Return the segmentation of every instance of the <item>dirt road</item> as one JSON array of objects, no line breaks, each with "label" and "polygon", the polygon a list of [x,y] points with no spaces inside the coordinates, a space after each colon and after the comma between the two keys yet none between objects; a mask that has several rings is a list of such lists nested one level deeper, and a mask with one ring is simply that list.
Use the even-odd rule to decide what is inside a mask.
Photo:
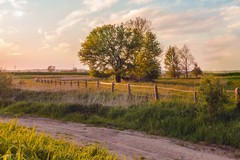
[{"label": "dirt road", "polygon": [[[80,145],[98,142],[100,142],[103,144],[113,152],[117,153],[121,156],[126,156],[127,159],[132,159],[134,156],[138,158],[142,157],[142,158],[158,160],[223,160],[238,159],[233,157],[239,154],[235,151],[200,145],[193,144],[183,141],[155,136],[148,135],[134,131],[121,131],[113,129],[93,127],[86,125],[78,123],[68,122],[63,122],[50,119],[33,117],[22,117],[18,119],[20,125],[29,126],[29,127],[36,126],[38,131],[43,131],[49,133],[53,136],[58,137],[64,137],[68,140],[73,141]],[[1,121],[5,122],[10,120],[10,118],[4,117],[0,117]]]}]

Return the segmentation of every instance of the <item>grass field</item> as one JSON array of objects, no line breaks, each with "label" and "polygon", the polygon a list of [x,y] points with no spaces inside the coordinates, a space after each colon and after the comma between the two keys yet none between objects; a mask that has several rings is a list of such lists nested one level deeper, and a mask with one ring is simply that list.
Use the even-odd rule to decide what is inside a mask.
[{"label": "grass field", "polygon": [[63,140],[57,140],[43,133],[37,133],[36,128],[30,128],[22,127],[18,126],[16,121],[12,121],[11,123],[4,123],[0,122],[0,159],[7,160],[12,160],[35,159],[40,159],[44,160],[57,159],[66,159],[70,160],[83,159],[103,159],[116,160],[117,156],[112,154],[105,148],[99,146],[98,144],[81,147],[74,145],[76,144],[66,142]]},{"label": "grass field", "polygon": [[[125,94],[118,94],[109,92],[109,88],[106,87],[108,91],[100,91],[96,92],[96,83],[95,79],[89,86],[95,86],[93,89],[84,89],[84,85],[76,90],[73,86],[63,85],[59,88],[52,84],[46,84],[38,83],[29,78],[24,79],[22,76],[15,76],[15,84],[23,80],[25,83],[19,86],[20,90],[14,90],[7,94],[5,98],[0,99],[0,113],[14,116],[23,115],[30,115],[46,117],[57,119],[91,124],[103,126],[109,126],[121,129],[132,129],[137,130],[151,134],[173,137],[194,142],[205,142],[213,144],[224,145],[240,148],[240,112],[237,110],[233,100],[233,93],[231,93],[231,98],[221,111],[214,116],[210,114],[201,111],[198,103],[194,103],[192,94],[189,95],[190,101],[180,93],[180,96],[174,96],[173,91],[168,93],[169,98],[163,98],[160,90],[160,101],[152,101],[145,97],[137,96],[130,97]],[[153,83],[132,83],[132,85],[144,86],[145,85],[152,86],[155,84],[169,88],[172,87],[179,89],[196,89],[199,85],[200,79],[196,78],[188,79],[176,79],[162,78]],[[231,90],[235,88],[239,85],[239,81],[240,74],[228,75],[220,74],[212,74],[212,76],[221,78],[223,87]],[[69,78],[69,76],[61,75],[60,78]],[[143,88],[139,87],[139,92],[144,92]],[[126,86],[127,81],[118,86],[122,85]],[[76,78],[82,78],[81,76]]]},{"label": "grass field", "polygon": [[[101,80],[100,87],[98,90],[96,81],[100,79],[94,79],[87,75],[41,75],[43,74],[35,75],[37,74],[30,75],[25,74],[23,75],[14,75],[14,84],[20,88],[25,90],[42,91],[56,91],[54,92],[63,91],[75,91],[84,92],[105,91],[111,92],[111,85],[112,79],[106,80]],[[158,85],[159,89],[158,90],[160,99],[165,100],[183,99],[186,101],[194,101],[194,91],[197,91],[200,82],[200,78],[188,78],[190,79],[182,78],[178,79],[168,78],[160,78],[152,82],[145,83],[139,82],[130,82],[131,88],[131,94],[140,97],[147,97],[152,100],[155,99],[154,85]],[[240,85],[240,73],[235,73],[217,74],[209,73],[207,74],[221,79],[222,84],[225,89],[231,91],[228,93],[230,97],[231,95],[231,99],[234,99],[234,89]],[[127,85],[129,82],[123,82],[120,84],[114,84],[115,94],[128,94]],[[56,85],[54,84],[48,84],[36,83],[35,78],[46,79],[58,80]],[[88,80],[88,86],[87,84],[88,89],[85,88],[85,84],[84,80]],[[81,81],[80,82],[78,87],[77,81]],[[72,86],[70,86],[71,80],[72,82]],[[60,86],[60,81],[62,82]]]}]

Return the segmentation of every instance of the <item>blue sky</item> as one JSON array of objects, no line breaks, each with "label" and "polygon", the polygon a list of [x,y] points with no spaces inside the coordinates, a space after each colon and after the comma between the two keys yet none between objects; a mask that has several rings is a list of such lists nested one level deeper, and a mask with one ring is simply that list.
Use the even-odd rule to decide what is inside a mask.
[{"label": "blue sky", "polygon": [[103,24],[118,24],[139,16],[151,20],[153,29],[157,36],[159,41],[164,47],[164,52],[171,45],[175,45],[180,48],[186,43],[195,57],[201,67],[205,70],[221,70],[240,69],[240,17],[240,0],[142,0],[44,0],[0,0],[0,67],[12,70],[15,64],[18,69],[45,68],[50,65],[54,65],[58,68],[72,68],[74,64],[78,68],[87,68],[79,62],[77,55],[81,43],[92,29]]}]

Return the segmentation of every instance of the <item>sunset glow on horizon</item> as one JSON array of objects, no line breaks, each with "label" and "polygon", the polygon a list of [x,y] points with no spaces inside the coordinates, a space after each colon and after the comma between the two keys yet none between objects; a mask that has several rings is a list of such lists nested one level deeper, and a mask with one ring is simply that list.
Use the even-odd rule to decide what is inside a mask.
[{"label": "sunset glow on horizon", "polygon": [[98,26],[105,24],[119,24],[128,20],[139,16],[149,19],[152,23],[153,30],[156,34],[160,43],[164,46],[164,54],[169,45],[181,47],[185,44],[187,44],[200,66],[204,70],[240,70],[240,4],[240,0],[173,0],[80,0],[0,0],[0,68],[9,70],[13,70],[15,65],[17,69],[47,69],[48,66],[53,65],[58,69],[72,69],[74,65],[79,69],[86,69],[87,67],[81,64],[77,56],[80,46],[91,30]]}]

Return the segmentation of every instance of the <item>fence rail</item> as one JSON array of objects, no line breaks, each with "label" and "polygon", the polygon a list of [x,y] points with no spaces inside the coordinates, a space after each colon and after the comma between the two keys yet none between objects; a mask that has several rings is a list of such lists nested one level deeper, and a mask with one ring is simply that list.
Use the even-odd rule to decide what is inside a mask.
[{"label": "fence rail", "polygon": [[[36,78],[35,81],[39,83],[46,84],[51,84],[57,86],[57,85],[62,86],[67,86],[69,85],[71,87],[76,86],[79,88],[81,87],[87,89],[91,89],[102,90],[102,89],[110,91],[113,93],[119,92],[120,93],[128,94],[129,96],[136,95],[143,95],[154,98],[155,100],[159,100],[166,96],[170,93],[171,97],[177,96],[181,96],[185,98],[184,94],[191,98],[191,100],[197,103],[197,91],[195,90],[186,90],[171,88],[164,87],[160,87],[156,85],[149,86],[145,86],[132,84],[127,84],[111,83],[96,81],[90,80],[92,81],[86,80],[69,80],[49,79],[44,79]],[[235,89],[237,90],[227,90],[227,93],[235,93],[235,97],[237,99],[236,97],[239,97],[239,90]]]}]

